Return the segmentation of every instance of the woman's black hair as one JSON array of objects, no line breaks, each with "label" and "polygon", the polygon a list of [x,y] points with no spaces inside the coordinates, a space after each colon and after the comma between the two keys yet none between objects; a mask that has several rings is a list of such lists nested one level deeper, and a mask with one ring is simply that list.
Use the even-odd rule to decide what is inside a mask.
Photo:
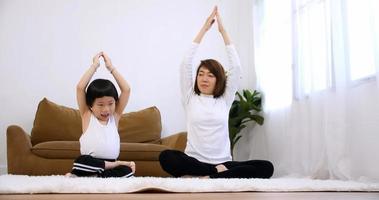
[{"label": "woman's black hair", "polygon": [[86,104],[90,107],[92,107],[94,102],[96,98],[101,98],[105,96],[110,96],[114,98],[117,103],[118,99],[118,93],[116,88],[112,82],[108,80],[104,79],[95,79],[97,80],[93,80],[89,85],[86,92]]}]

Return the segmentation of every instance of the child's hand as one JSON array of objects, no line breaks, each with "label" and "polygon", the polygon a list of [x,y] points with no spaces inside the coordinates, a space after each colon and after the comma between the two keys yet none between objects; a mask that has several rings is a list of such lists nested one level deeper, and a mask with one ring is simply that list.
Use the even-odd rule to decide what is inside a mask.
[{"label": "child's hand", "polygon": [[113,71],[114,67],[112,64],[111,60],[110,59],[106,53],[102,52],[102,56],[104,59],[105,65],[107,69],[111,72]]},{"label": "child's hand", "polygon": [[100,66],[100,62],[99,59],[102,55],[102,52],[99,53],[94,56],[92,62],[93,60],[93,62],[92,66],[96,68],[96,69]]}]

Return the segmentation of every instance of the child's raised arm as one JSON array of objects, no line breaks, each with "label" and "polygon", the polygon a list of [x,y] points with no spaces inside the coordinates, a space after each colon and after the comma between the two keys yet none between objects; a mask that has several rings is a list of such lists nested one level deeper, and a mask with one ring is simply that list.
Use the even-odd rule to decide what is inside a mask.
[{"label": "child's raised arm", "polygon": [[89,111],[90,109],[86,103],[86,95],[85,91],[87,86],[93,75],[96,71],[99,66],[100,66],[99,59],[102,55],[102,52],[100,52],[93,57],[93,63],[90,67],[84,74],[77,85],[76,94],[77,92],[77,101],[80,113],[83,118],[83,115]]},{"label": "child's raised arm", "polygon": [[102,52],[102,56],[103,56],[106,67],[108,69],[115,79],[121,91],[118,102],[117,102],[115,110],[115,118],[118,126],[118,122],[128,102],[130,94],[130,87],[128,83],[116,69],[113,65],[110,59],[106,53]]}]

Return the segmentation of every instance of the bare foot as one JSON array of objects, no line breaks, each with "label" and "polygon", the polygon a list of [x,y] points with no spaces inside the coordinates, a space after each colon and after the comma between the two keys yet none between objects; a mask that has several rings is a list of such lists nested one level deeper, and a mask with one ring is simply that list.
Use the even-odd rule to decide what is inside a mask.
[{"label": "bare foot", "polygon": [[131,161],[129,163],[129,167],[131,168],[133,173],[135,173],[136,169],[136,167],[135,162]]},{"label": "bare foot", "polygon": [[136,167],[135,162],[131,161],[130,162],[126,161],[117,161],[119,165],[123,165],[127,166],[131,168],[133,173],[135,173],[136,169]]},{"label": "bare foot", "polygon": [[65,177],[72,178],[77,177],[77,176],[71,173],[67,173],[66,172]]},{"label": "bare foot", "polygon": [[204,176],[200,177],[200,179],[209,179],[211,177],[207,176]]},{"label": "bare foot", "polygon": [[228,170],[223,164],[219,164],[221,165],[217,165],[216,168],[218,173]]}]

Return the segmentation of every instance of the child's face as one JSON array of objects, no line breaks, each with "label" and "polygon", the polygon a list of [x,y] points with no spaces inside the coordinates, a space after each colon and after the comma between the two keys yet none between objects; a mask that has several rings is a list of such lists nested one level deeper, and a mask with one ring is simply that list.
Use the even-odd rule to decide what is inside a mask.
[{"label": "child's face", "polygon": [[115,105],[116,103],[114,98],[110,96],[103,96],[105,97],[97,98],[96,98],[91,108],[92,113],[93,113],[98,120],[103,121],[108,121],[109,117],[114,113],[115,109]]}]

